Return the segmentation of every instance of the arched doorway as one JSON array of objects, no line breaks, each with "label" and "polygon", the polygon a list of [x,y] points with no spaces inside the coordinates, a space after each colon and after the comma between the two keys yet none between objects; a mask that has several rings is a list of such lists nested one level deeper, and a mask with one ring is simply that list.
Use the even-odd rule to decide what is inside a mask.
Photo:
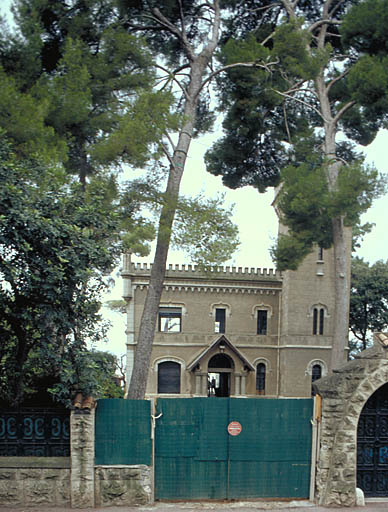
[{"label": "arched doorway", "polygon": [[388,497],[388,383],[379,388],[366,402],[361,412],[358,424],[357,437],[357,487],[361,488],[367,497]]},{"label": "arched doorway", "polygon": [[233,361],[228,355],[219,353],[215,355],[209,360],[208,367],[208,396],[225,397],[230,397],[231,378],[231,374],[234,366]]}]

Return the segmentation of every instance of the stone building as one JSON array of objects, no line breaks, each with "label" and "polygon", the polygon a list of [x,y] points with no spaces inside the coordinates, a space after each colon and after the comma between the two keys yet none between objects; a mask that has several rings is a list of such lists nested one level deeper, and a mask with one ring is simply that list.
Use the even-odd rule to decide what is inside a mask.
[{"label": "stone building", "polygon": [[[152,353],[147,390],[148,397],[162,394],[185,397],[201,396],[294,397],[311,397],[312,381],[328,374],[332,343],[334,295],[333,251],[317,248],[301,265],[297,271],[278,272],[271,269],[221,267],[206,274],[191,266],[168,265],[161,300]],[[150,266],[132,263],[129,255],[125,255],[122,273],[124,284],[124,296],[127,306],[127,378],[130,382],[141,316],[151,271]]]}]

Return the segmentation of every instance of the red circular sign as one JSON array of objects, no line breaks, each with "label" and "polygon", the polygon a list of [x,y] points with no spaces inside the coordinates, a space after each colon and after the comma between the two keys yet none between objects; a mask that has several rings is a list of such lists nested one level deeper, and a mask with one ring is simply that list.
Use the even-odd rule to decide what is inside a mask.
[{"label": "red circular sign", "polygon": [[236,421],[232,421],[228,426],[227,428],[228,432],[231,436],[236,436],[240,434],[242,430],[242,427],[240,423]]}]

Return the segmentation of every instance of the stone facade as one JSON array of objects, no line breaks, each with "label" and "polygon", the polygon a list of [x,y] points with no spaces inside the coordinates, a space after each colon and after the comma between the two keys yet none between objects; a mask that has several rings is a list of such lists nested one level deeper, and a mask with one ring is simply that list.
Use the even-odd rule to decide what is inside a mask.
[{"label": "stone facade", "polygon": [[0,457],[0,506],[29,507],[66,506],[70,506],[70,461],[68,457]]},{"label": "stone facade", "polygon": [[[181,397],[208,396],[211,383],[211,375],[224,375],[226,396],[269,397],[311,397],[312,372],[318,368],[319,376],[325,376],[330,369],[330,357],[332,344],[334,296],[333,251],[317,249],[306,258],[297,271],[278,272],[271,269],[222,267],[207,273],[201,272],[193,266],[169,265],[166,273],[153,346],[146,396],[151,397],[167,392],[159,389],[160,365],[166,362],[175,363],[180,377],[179,390],[172,391],[174,397],[178,392]],[[123,263],[124,298],[127,304],[127,382],[130,380],[141,317],[151,271],[150,266],[131,263],[131,256],[126,254]],[[214,368],[214,356],[224,354],[228,367]],[[260,316],[265,322],[265,326],[260,326]],[[258,376],[259,370],[266,375]]]},{"label": "stone facade", "polygon": [[325,506],[354,506],[356,502],[357,440],[357,430],[359,418],[364,405],[374,392],[388,382],[388,335],[380,333],[375,335],[374,347],[362,352],[355,360],[351,361],[335,372],[332,376],[321,379],[314,384],[315,390],[322,398],[322,414],[320,430],[320,445],[317,463],[316,486],[316,495],[319,504]]},{"label": "stone facade", "polygon": [[123,506],[146,505],[151,503],[152,499],[151,474],[151,468],[142,464],[137,466],[97,466],[95,470],[95,506],[99,507],[114,506]]}]

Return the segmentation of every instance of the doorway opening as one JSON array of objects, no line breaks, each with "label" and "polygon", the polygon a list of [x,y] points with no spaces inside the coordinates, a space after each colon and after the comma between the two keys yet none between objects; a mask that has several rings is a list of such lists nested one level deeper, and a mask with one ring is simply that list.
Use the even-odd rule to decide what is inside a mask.
[{"label": "doorway opening", "polygon": [[368,400],[364,406],[359,418],[357,436],[357,487],[361,488],[367,497],[388,497],[388,383],[378,389]]},{"label": "doorway opening", "polygon": [[233,369],[233,360],[225,354],[220,353],[213,356],[208,363],[208,397],[230,397],[231,391],[231,376]]}]

